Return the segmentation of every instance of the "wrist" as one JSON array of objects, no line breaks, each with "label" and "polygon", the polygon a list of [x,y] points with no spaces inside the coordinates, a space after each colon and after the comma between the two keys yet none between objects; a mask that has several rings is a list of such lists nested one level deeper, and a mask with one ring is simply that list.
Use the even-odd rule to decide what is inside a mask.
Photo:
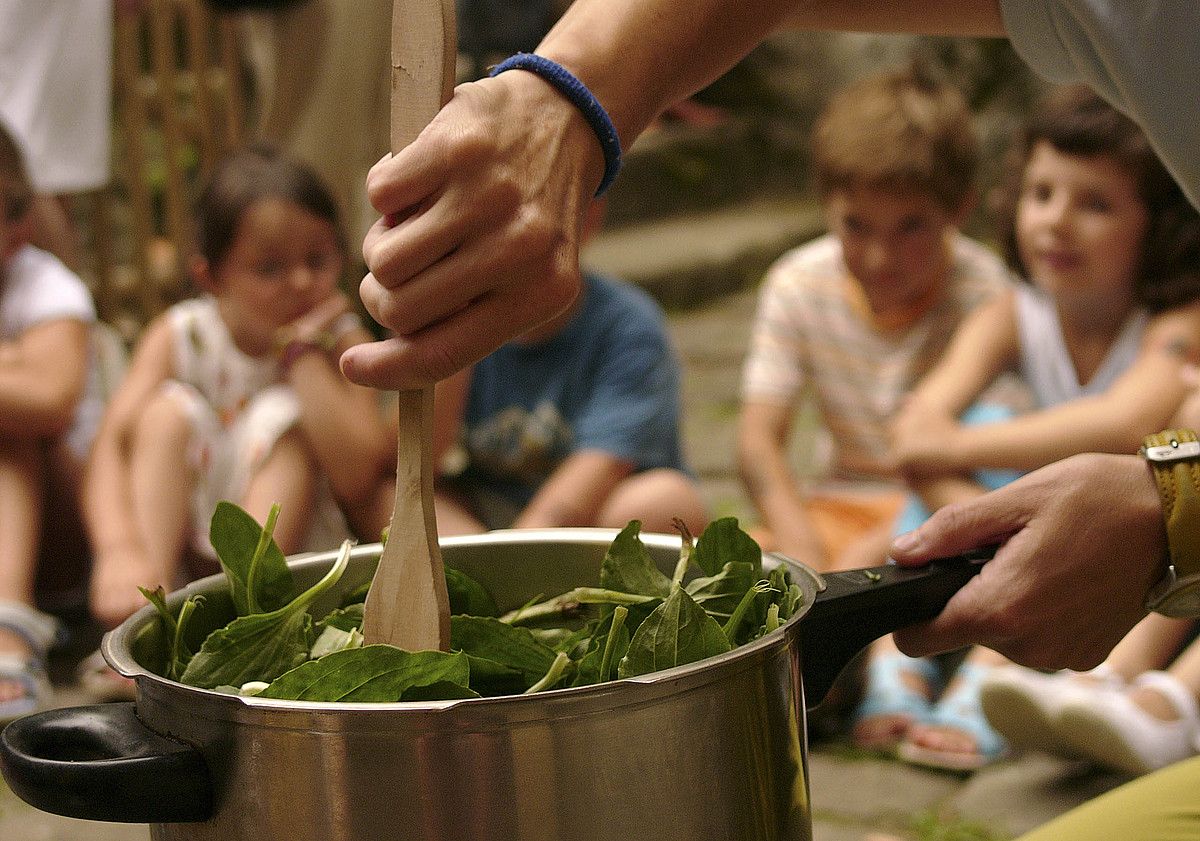
[{"label": "wrist", "polygon": [[494,77],[511,70],[522,71],[537,76],[576,111],[590,129],[600,149],[604,163],[602,176],[595,194],[597,198],[605,193],[617,176],[622,162],[622,144],[619,133],[603,105],[587,85],[565,66],[543,55],[531,53],[517,53],[495,66],[489,74]]}]

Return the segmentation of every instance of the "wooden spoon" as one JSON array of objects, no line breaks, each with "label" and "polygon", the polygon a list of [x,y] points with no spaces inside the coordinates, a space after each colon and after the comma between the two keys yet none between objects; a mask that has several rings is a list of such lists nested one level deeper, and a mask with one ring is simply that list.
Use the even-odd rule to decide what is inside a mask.
[{"label": "wooden spoon", "polygon": [[[387,643],[408,650],[449,650],[449,606],[434,514],[432,449],[433,387],[399,392],[399,426],[395,499],[389,534],[364,605],[363,632],[366,644]],[[392,27],[391,146],[394,154],[411,142],[451,96],[455,74],[456,46],[454,0],[394,0]]]}]

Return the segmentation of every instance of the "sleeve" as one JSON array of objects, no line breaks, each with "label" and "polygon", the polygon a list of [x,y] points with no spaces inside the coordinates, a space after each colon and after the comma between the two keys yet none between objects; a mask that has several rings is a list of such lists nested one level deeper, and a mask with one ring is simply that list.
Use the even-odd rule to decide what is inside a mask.
[{"label": "sleeve", "polygon": [[640,326],[626,325],[620,330],[606,332],[606,348],[593,373],[593,390],[574,424],[574,450],[598,449],[630,462],[638,469],[661,467],[682,467],[679,445],[679,406],[680,368],[665,331],[660,324]]},{"label": "sleeve", "polygon": [[796,317],[795,284],[777,268],[772,270],[763,286],[752,328],[749,346],[742,373],[742,399],[788,404],[794,402],[806,383],[804,377],[806,350],[804,332]]},{"label": "sleeve", "polygon": [[90,324],[96,320],[96,311],[91,295],[81,279],[55,258],[48,254],[30,249],[21,255],[23,266],[19,290],[14,290],[14,305],[20,310],[19,321],[23,330],[44,322],[61,319],[74,319]]},{"label": "sleeve", "polygon": [[1200,2],[1188,0],[1000,0],[1003,17],[1014,48],[1035,71],[1054,82],[1084,82],[1142,126],[1155,149],[1195,205],[1200,206],[1200,136],[1200,85],[1196,85],[1196,66],[1200,58]]}]

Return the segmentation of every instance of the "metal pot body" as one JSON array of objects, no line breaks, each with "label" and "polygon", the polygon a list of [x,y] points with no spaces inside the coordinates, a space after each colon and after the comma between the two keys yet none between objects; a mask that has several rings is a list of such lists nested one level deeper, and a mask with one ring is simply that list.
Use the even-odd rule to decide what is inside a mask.
[{"label": "metal pot body", "polygon": [[[568,841],[610,841],[614,838],[683,841],[810,839],[810,824],[797,618],[767,637],[718,658],[637,679],[526,696],[461,701],[361,705],[285,702],[226,696],[161,679],[144,667],[159,630],[156,617],[146,609],[106,637],[105,654],[116,669],[138,681],[137,716],[150,731],[193,747],[202,757],[212,784],[211,813],[204,821],[153,823],[152,837],[161,841],[227,841],[238,837],[327,841]],[[504,609],[596,581],[602,557],[615,532],[594,530],[548,530],[499,533],[443,540],[444,561],[483,582]],[[369,579],[378,558],[379,546],[357,548],[339,591],[343,593]],[[678,558],[678,538],[648,535],[642,539],[668,575]],[[334,561],[333,552],[293,562],[299,585],[313,581]],[[219,604],[225,581],[218,577],[199,582],[172,596],[176,602],[195,592],[211,593]],[[819,581],[802,568],[795,572],[811,602]]]}]

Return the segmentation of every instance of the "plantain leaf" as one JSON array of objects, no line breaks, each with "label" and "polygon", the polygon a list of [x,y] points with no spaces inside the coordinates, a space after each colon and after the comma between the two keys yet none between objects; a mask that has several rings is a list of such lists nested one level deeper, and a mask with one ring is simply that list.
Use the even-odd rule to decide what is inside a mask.
[{"label": "plantain leaf", "polygon": [[730,651],[730,645],[720,625],[711,617],[681,588],[677,589],[639,625],[618,668],[619,678],[626,678],[649,673],[696,661]]},{"label": "plantain leaf", "polygon": [[639,537],[641,522],[634,519],[619,533],[607,551],[601,565],[600,588],[626,593],[665,599],[671,592],[672,581],[657,568]]},{"label": "plantain leaf", "polygon": [[378,644],[335,652],[316,660],[309,661],[276,678],[258,697],[286,700],[366,702],[388,702],[431,697],[416,690],[420,687],[440,687],[453,684],[455,693],[452,697],[479,697],[469,690],[470,667],[466,655],[433,651],[409,652],[389,645]]}]

